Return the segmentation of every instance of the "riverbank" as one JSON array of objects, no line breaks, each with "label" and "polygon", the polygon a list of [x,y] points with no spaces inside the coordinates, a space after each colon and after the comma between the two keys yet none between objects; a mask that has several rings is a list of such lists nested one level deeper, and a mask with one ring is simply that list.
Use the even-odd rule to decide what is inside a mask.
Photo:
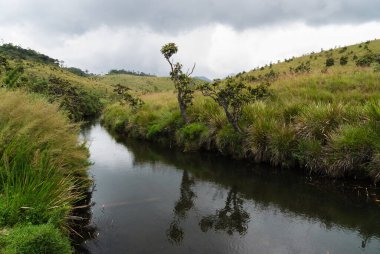
[{"label": "riverbank", "polygon": [[65,254],[73,252],[69,238],[74,222],[72,215],[76,204],[82,200],[91,184],[87,171],[89,164],[88,158],[89,154],[86,146],[78,140],[79,126],[70,122],[56,104],[50,104],[38,95],[29,95],[20,91],[16,92],[1,90],[0,95],[0,216],[0,252],[5,254],[12,253],[60,253]]},{"label": "riverbank", "polygon": [[163,142],[171,146],[177,146],[186,151],[203,149],[213,151],[239,159],[247,159],[259,163],[267,163],[284,169],[297,167],[314,174],[335,178],[366,179],[375,182],[380,179],[380,74],[369,69],[359,68],[354,72],[348,73],[339,71],[329,74],[319,73],[305,74],[275,81],[271,87],[271,96],[264,100],[246,106],[243,110],[240,123],[244,133],[238,133],[229,125],[221,108],[213,101],[198,94],[187,112],[191,123],[186,125],[181,120],[175,96],[170,92],[153,93],[141,95],[145,105],[138,109],[132,109],[127,106],[116,103],[107,106],[104,111],[103,122],[107,128],[120,134],[156,142]]}]

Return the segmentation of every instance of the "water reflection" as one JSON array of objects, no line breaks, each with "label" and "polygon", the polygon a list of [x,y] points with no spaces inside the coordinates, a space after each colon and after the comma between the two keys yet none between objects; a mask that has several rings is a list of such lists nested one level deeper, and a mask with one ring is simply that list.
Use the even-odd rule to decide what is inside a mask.
[{"label": "water reflection", "polygon": [[250,217],[249,213],[243,209],[243,205],[244,201],[239,195],[235,186],[229,190],[227,198],[225,202],[225,206],[221,209],[217,210],[213,215],[204,216],[199,223],[200,228],[203,232],[207,232],[208,230],[213,229],[216,231],[224,231],[230,235],[236,232],[241,235],[246,234],[248,228],[248,224]]},{"label": "water reflection", "polygon": [[169,228],[167,231],[167,236],[169,241],[174,244],[180,244],[184,237],[184,231],[181,227],[180,222],[181,224],[181,219],[186,219],[186,212],[187,212],[194,207],[194,198],[196,198],[196,194],[191,188],[195,183],[194,179],[189,175],[188,171],[185,170],[183,173],[182,179],[180,187],[180,196],[179,200],[175,203],[174,210],[174,216],[173,220],[170,224]]},{"label": "water reflection", "polygon": [[[253,200],[258,210],[264,211],[270,209],[294,217],[299,216],[309,221],[318,221],[327,231],[335,227],[356,231],[361,235],[361,247],[366,248],[368,242],[375,237],[376,239],[380,238],[380,212],[379,205],[352,191],[348,188],[338,189],[336,183],[331,183],[329,179],[325,182],[311,182],[306,178],[293,172],[272,170],[258,165],[253,166],[242,162],[231,162],[229,159],[206,153],[198,153],[188,154],[173,150],[163,149],[160,145],[133,140],[129,140],[124,144],[134,153],[134,164],[139,165],[154,164],[158,162],[169,164],[184,170],[184,174],[181,186],[181,194],[184,187],[191,193],[190,197],[197,197],[191,189],[196,181],[209,181],[217,183],[229,190],[224,207],[213,214],[207,215],[200,219],[199,224],[202,231],[206,232],[210,230],[227,232],[229,234],[236,232],[242,236],[247,232],[250,219],[250,214],[243,207],[244,200]],[[173,242],[180,243],[184,236],[184,233],[177,218],[171,222],[168,236]],[[193,207],[194,199],[189,200],[185,199],[191,207],[182,211],[184,213]],[[239,186],[239,190],[230,186]],[[181,198],[177,203],[181,204]],[[192,177],[187,176],[190,173]]]},{"label": "water reflection", "polygon": [[[99,191],[94,194],[94,201],[99,204],[122,203],[122,206],[105,206],[105,211],[100,211],[98,206],[94,211],[100,234],[97,244],[90,244],[90,248],[93,253],[328,253],[380,253],[380,211],[379,206],[346,189],[338,190],[335,185],[320,184],[288,171],[283,172],[265,167],[232,161],[228,159],[205,153],[185,154],[148,143],[132,140],[114,142],[101,127],[97,126],[89,132],[95,139],[91,153],[95,164],[92,170],[96,176]],[[111,230],[107,228],[110,221],[114,222]],[[153,198],[155,202],[142,202]]]}]

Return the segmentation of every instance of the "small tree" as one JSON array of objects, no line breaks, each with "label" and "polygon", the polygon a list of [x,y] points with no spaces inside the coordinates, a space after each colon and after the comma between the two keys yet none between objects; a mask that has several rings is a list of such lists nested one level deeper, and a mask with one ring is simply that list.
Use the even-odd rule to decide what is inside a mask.
[{"label": "small tree", "polygon": [[340,57],[340,65],[342,65],[342,66],[347,64],[348,62],[348,56],[344,56]]},{"label": "small tree", "polygon": [[210,97],[215,101],[222,107],[224,111],[228,121],[238,133],[243,133],[239,124],[239,119],[241,118],[243,107],[249,103],[261,98],[268,94],[267,88],[269,85],[269,83],[263,84],[253,88],[247,85],[240,81],[237,81],[231,78],[227,78],[224,82],[217,80],[212,83],[207,83],[200,86],[200,89],[203,95]]},{"label": "small tree", "polygon": [[177,98],[182,118],[186,124],[189,122],[186,111],[188,106],[192,104],[194,90],[193,87],[194,86],[193,81],[190,76],[193,72],[195,68],[195,63],[191,71],[184,73],[182,70],[182,64],[178,63],[174,63],[171,59],[172,56],[177,53],[178,49],[174,43],[168,43],[162,47],[161,52],[169,64],[171,68],[170,75],[175,87],[177,94]]},{"label": "small tree", "polygon": [[334,59],[331,57],[327,58],[326,61],[325,66],[328,67],[335,65],[334,64]]},{"label": "small tree", "polygon": [[122,104],[125,103],[129,104],[134,110],[135,110],[143,105],[144,103],[140,98],[136,97],[129,93],[129,92],[131,89],[125,86],[118,84],[114,86],[114,92],[116,93]]}]

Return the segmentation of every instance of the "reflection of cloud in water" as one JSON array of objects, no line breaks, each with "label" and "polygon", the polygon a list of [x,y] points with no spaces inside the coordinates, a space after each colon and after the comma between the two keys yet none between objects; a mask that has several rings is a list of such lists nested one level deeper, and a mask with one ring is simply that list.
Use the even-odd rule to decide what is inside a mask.
[{"label": "reflection of cloud in water", "polygon": [[92,130],[89,137],[87,137],[90,153],[91,155],[90,160],[95,163],[95,167],[101,167],[108,170],[120,170],[120,167],[117,167],[121,164],[125,166],[121,170],[131,170],[133,166],[133,155],[127,150],[125,146],[116,142],[109,134],[104,131],[100,125],[96,125]]}]

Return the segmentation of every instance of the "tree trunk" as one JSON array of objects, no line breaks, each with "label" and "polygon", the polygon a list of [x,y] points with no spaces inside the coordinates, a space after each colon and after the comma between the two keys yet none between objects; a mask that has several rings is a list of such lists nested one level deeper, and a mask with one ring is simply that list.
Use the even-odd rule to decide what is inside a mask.
[{"label": "tree trunk", "polygon": [[229,122],[238,133],[242,133],[242,131],[238,123],[238,119],[235,117],[233,117],[226,106],[223,106],[227,119]]},{"label": "tree trunk", "polygon": [[179,92],[177,97],[179,105],[181,115],[185,124],[188,124],[189,122],[188,117],[187,119],[186,106],[182,99],[180,95],[180,94]]}]

